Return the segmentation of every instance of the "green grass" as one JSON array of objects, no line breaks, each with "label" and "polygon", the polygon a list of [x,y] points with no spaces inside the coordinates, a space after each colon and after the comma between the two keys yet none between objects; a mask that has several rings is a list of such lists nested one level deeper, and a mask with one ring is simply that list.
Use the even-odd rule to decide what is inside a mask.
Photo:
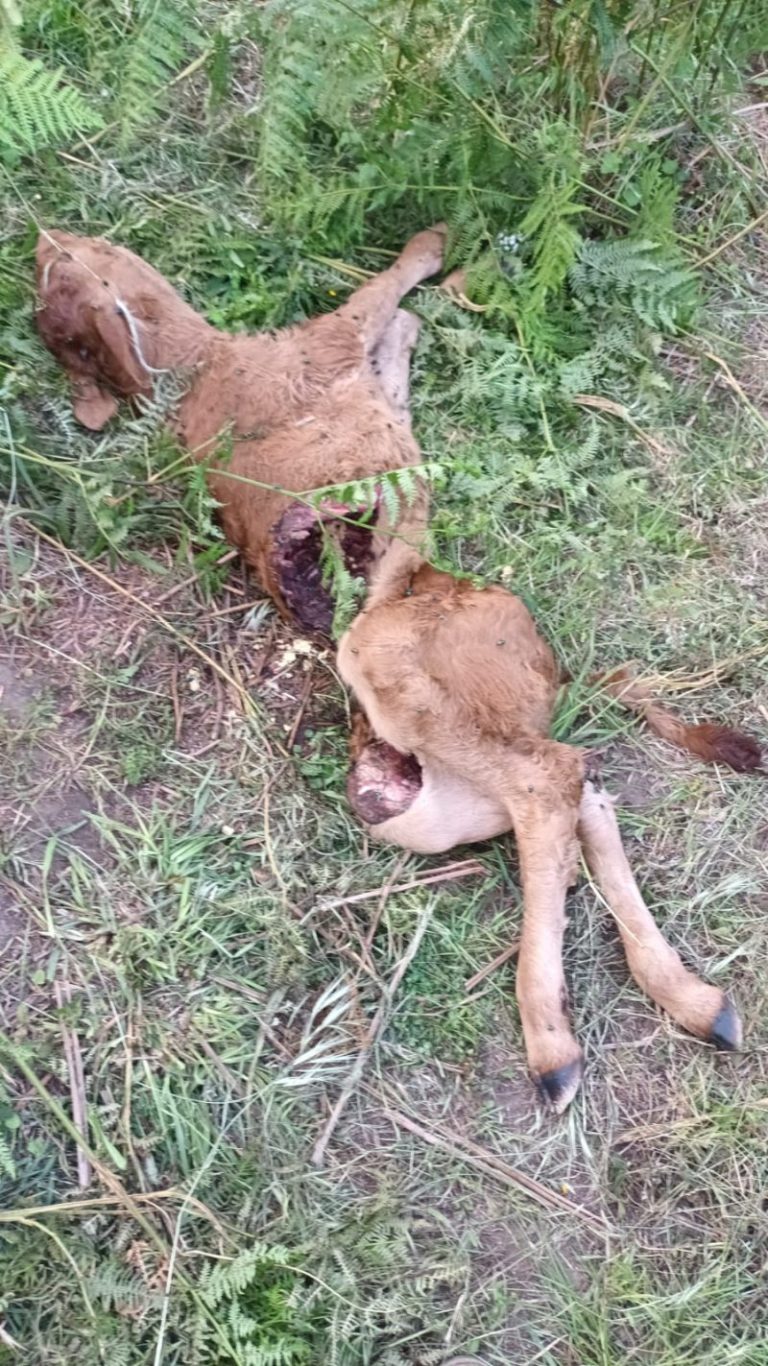
[{"label": "green grass", "polygon": [[[0,29],[27,109],[24,138],[0,94],[0,465],[6,499],[0,542],[0,943],[0,1345],[0,1362],[58,1363],[435,1366],[462,1350],[496,1366],[762,1366],[765,1256],[765,888],[768,804],[761,781],[706,770],[667,750],[584,682],[593,669],[635,658],[650,670],[696,673],[733,661],[707,688],[671,697],[685,712],[765,729],[768,277],[760,215],[768,158],[761,6],[569,3],[533,8],[452,0],[136,6],[29,0],[21,23],[0,3]],[[377,270],[415,229],[447,219],[451,264],[470,264],[469,293],[485,312],[466,312],[429,286],[410,301],[425,321],[414,365],[413,420],[426,459],[437,467],[433,523],[441,562],[506,583],[523,597],[577,680],[557,711],[556,735],[600,750],[636,874],[657,917],[687,962],[738,997],[746,1024],[746,1054],[722,1059],[680,1034],[629,982],[614,931],[587,881],[571,897],[565,968],[588,1068],[583,1094],[562,1122],[541,1114],[525,1073],[511,962],[468,993],[465,983],[519,934],[517,863],[509,840],[427,861],[365,843],[344,798],[347,713],[329,653],[297,654],[258,591],[225,552],[201,471],[186,470],[162,424],[174,391],[94,439],[74,425],[62,376],[35,338],[31,257],[39,223],[105,234],[143,253],[220,327],[274,327],[331,307],[353,285],[348,266]],[[432,919],[320,1171],[309,1157],[418,922]],[[81,1054],[93,1179],[80,1193],[72,1125],[72,1034]],[[461,1146],[469,1139],[574,1206],[553,1210]],[[480,869],[448,881],[412,883],[471,853]],[[62,73],[46,95],[24,59]],[[625,406],[626,417],[576,401],[584,393]]]}]

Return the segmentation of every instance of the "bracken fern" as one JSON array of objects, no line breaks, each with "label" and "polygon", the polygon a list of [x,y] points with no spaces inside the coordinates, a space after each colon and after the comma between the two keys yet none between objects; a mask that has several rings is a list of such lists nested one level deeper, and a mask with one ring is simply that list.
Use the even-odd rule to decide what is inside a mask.
[{"label": "bracken fern", "polygon": [[101,123],[100,115],[75,88],[65,83],[59,71],[47,69],[38,59],[28,59],[10,43],[0,54],[0,159],[14,163],[22,154],[35,152],[51,144],[62,145],[74,134],[98,128]]},{"label": "bracken fern", "polygon": [[127,143],[155,112],[165,88],[191,47],[199,42],[194,25],[194,8],[187,0],[139,0],[135,23],[125,38],[124,46],[126,61],[120,85],[117,104],[123,142]]}]

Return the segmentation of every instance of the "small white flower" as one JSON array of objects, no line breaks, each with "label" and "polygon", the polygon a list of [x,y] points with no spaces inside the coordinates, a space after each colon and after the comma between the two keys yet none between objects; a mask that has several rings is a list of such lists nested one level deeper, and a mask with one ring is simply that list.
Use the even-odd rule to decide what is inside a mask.
[{"label": "small white flower", "polygon": [[496,245],[502,251],[511,254],[517,252],[523,239],[520,235],[513,233],[498,233],[496,240]]}]

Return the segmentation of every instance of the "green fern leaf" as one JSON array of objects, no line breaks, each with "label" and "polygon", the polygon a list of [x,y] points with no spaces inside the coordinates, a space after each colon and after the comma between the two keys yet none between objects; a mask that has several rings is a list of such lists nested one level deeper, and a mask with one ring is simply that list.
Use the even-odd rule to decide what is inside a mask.
[{"label": "green fern leaf", "polygon": [[674,333],[689,320],[696,298],[696,282],[692,272],[682,264],[678,255],[649,240],[618,239],[582,244],[578,257],[569,270],[569,280],[574,296],[590,310],[601,309],[631,313],[648,328]]},{"label": "green fern leaf", "polygon": [[200,45],[193,25],[194,13],[189,0],[141,0],[138,11],[138,23],[130,42],[126,43],[127,59],[119,93],[118,108],[122,139],[125,144],[156,110],[173,74],[177,71],[191,47]]},{"label": "green fern leaf", "polygon": [[102,122],[100,116],[73,87],[63,84],[61,73],[46,69],[40,60],[27,58],[10,45],[0,56],[0,156],[11,161],[24,153],[33,153],[44,147],[66,142],[73,134],[97,128]]}]

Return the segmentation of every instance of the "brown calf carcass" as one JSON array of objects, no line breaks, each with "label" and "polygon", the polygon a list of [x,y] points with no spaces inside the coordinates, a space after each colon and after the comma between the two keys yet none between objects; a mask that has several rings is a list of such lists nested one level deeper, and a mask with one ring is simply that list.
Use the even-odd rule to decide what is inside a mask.
[{"label": "brown calf carcass", "polygon": [[[583,1055],[570,1027],[562,960],[566,890],[575,879],[580,847],[604,900],[616,920],[632,975],[644,991],[692,1034],[724,1049],[740,1046],[740,1019],[726,995],[688,971],[654,922],[636,884],[623,849],[612,801],[592,775],[583,751],[548,738],[559,680],[555,659],[522,602],[501,587],[478,588],[428,566],[410,546],[393,542],[374,571],[366,606],[339,643],[339,669],[364,710],[353,735],[349,800],[373,836],[423,854],[439,853],[461,843],[485,840],[513,829],[519,850],[524,904],[517,973],[517,995],[530,1069],[543,1095],[559,1113],[572,1101],[581,1080]],[[612,674],[605,686],[632,708],[643,712],[654,730],[701,757],[749,770],[760,765],[760,749],[750,737],[721,726],[688,727],[649,700],[642,687]]]},{"label": "brown calf carcass", "polygon": [[[416,235],[390,269],[369,281],[335,312],[276,333],[233,337],[214,330],[150,267],[126,249],[64,233],[43,233],[38,246],[39,330],[72,378],[76,416],[98,430],[117,409],[117,398],[148,394],[158,372],[187,372],[188,385],[175,418],[177,434],[193,456],[210,462],[209,478],[228,540],[239,547],[285,615],[306,629],[328,632],[333,610],[318,564],[322,536],[333,530],[352,569],[370,577],[367,605],[339,646],[340,669],[366,711],[356,728],[350,794],[354,808],[374,835],[420,853],[433,853],[514,830],[520,851],[525,907],[517,989],[529,1062],[543,1092],[558,1111],[566,1107],[579,1085],[582,1057],[569,1025],[561,958],[566,890],[574,876],[579,843],[619,926],[632,973],[646,992],[691,1032],[722,1047],[739,1046],[741,1025],[728,998],[687,971],[654,924],[627,865],[610,800],[587,775],[582,752],[547,738],[559,676],[553,657],[520,600],[498,587],[479,591],[426,565],[419,549],[427,523],[424,493],[392,522],[382,505],[371,518],[329,497],[318,509],[291,494],[341,484],[419,462],[408,409],[409,365],[419,320],[397,307],[404,294],[440,268],[444,233],[439,227]],[[605,685],[663,737],[701,757],[747,770],[760,765],[760,750],[750,738],[719,726],[688,727],[651,701],[644,689],[618,670]],[[217,447],[229,431],[232,454],[217,460]]]},{"label": "brown calf carcass", "polygon": [[381,553],[391,532],[418,541],[425,527],[427,500],[423,488],[410,505],[400,497],[398,514],[392,522],[385,506],[353,508],[330,497],[318,504],[290,497],[417,464],[421,455],[409,427],[408,370],[420,320],[397,306],[405,294],[441,268],[445,230],[440,226],[416,234],[390,268],[369,280],[333,312],[275,332],[233,336],[216,330],[194,311],[159,273],[130,251],[101,239],[43,230],[37,245],[38,329],[43,340],[71,376],[75,417],[96,431],[117,411],[118,399],[150,394],[158,374],[179,372],[188,382],[173,421],[178,438],[197,460],[209,462],[209,485],[221,508],[222,527],[229,541],[239,548],[284,615],[311,631],[329,633],[334,608],[322,580],[320,560],[324,536],[333,536],[351,572],[364,575]]}]

